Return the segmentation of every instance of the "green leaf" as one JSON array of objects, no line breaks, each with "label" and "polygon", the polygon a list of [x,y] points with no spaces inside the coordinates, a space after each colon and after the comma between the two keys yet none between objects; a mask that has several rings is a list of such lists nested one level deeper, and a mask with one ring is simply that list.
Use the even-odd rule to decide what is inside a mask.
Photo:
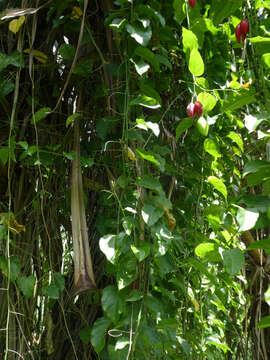
[{"label": "green leaf", "polygon": [[155,54],[149,49],[141,46],[136,48],[134,54],[141,57],[144,60],[149,62],[153,67],[155,71],[159,72],[160,70],[159,62],[156,57]]},{"label": "green leaf", "polygon": [[182,27],[182,33],[183,51],[186,53],[192,51],[193,49],[198,50],[198,41],[197,37],[192,31],[187,29],[184,27]]},{"label": "green leaf", "polygon": [[151,129],[154,134],[154,135],[158,137],[160,132],[159,125],[156,123],[150,122],[145,122],[144,119],[139,118],[135,120],[137,124],[136,127],[146,130]]},{"label": "green leaf", "polygon": [[215,336],[212,336],[205,339],[206,344],[212,345],[216,347],[221,349],[225,354],[229,351],[231,352],[231,349],[225,344],[220,342],[219,338]]},{"label": "green leaf", "polygon": [[125,300],[127,301],[125,302],[132,302],[140,300],[143,298],[143,294],[141,292],[136,289],[132,290],[131,292]]},{"label": "green leaf", "polygon": [[129,338],[127,338],[123,337],[123,338],[117,340],[116,344],[115,345],[115,350],[121,350],[125,348],[125,347],[129,345],[130,341]]},{"label": "green leaf", "polygon": [[2,256],[0,256],[0,268],[3,273],[6,277],[10,276],[10,281],[13,282],[16,280],[20,272],[20,263],[18,257],[14,256],[11,256],[10,259],[10,269],[8,269],[8,260],[6,257]]},{"label": "green leaf", "polygon": [[237,92],[230,92],[229,94],[224,101],[222,106],[222,110],[223,112],[236,110],[255,101],[255,89],[251,88],[247,88],[249,89],[243,89]]},{"label": "green leaf", "polygon": [[73,74],[81,76],[86,77],[90,74],[92,73],[93,63],[94,62],[90,59],[87,59],[80,62],[78,62],[73,71]]},{"label": "green leaf", "polygon": [[130,251],[122,258],[121,259],[122,265],[118,271],[116,276],[118,288],[120,290],[124,289],[126,287],[134,281],[136,280],[137,276],[137,261],[132,252]]},{"label": "green leaf", "polygon": [[156,154],[155,155],[151,152],[149,150],[149,152],[142,149],[136,149],[136,153],[137,157],[139,157],[150,162],[154,164],[159,168],[161,172],[164,172],[165,168],[165,161],[160,155]]},{"label": "green leaf", "polygon": [[69,44],[61,44],[61,46],[59,48],[59,52],[63,59],[66,60],[73,60],[73,59],[75,55],[75,50],[73,46]]},{"label": "green leaf", "polygon": [[251,173],[261,172],[262,171],[264,172],[270,169],[270,162],[262,160],[250,160],[252,161],[248,161],[244,167],[243,172],[243,176],[245,176]]},{"label": "green leaf", "polygon": [[120,29],[124,27],[123,26],[126,22],[128,20],[121,18],[114,18],[110,24],[108,25],[112,28],[116,30],[122,30]]},{"label": "green leaf", "polygon": [[134,10],[144,17],[147,16],[147,18],[151,18],[155,20],[161,24],[163,26],[165,26],[166,23],[164,17],[157,11],[149,5],[145,5],[139,4],[141,5],[136,6]]},{"label": "green leaf", "polygon": [[238,145],[242,152],[244,151],[243,142],[241,136],[236,133],[232,131],[230,131],[228,135],[226,137],[230,138],[233,141]]},{"label": "green leaf", "polygon": [[262,60],[265,65],[269,68],[270,68],[270,53],[266,53],[262,55]]},{"label": "green leaf", "polygon": [[41,120],[47,117],[51,112],[52,111],[50,107],[45,107],[40,109],[34,114],[34,115],[31,121],[32,124],[36,123]]},{"label": "green leaf", "polygon": [[33,294],[35,284],[36,280],[34,276],[35,275],[31,275],[27,277],[18,277],[16,281],[19,288],[22,292],[26,298],[30,298]]},{"label": "green leaf", "polygon": [[215,106],[217,102],[217,99],[212,95],[207,92],[200,92],[198,96],[198,101],[202,104],[204,113],[205,112],[210,112]]},{"label": "green leaf", "polygon": [[209,176],[207,180],[215,189],[223,195],[226,200],[227,198],[227,191],[226,187],[223,182],[216,177],[214,176]]},{"label": "green leaf", "polygon": [[152,226],[151,231],[151,232],[155,239],[153,246],[154,251],[153,252],[156,258],[157,257],[164,256],[167,252],[170,246],[173,239],[173,237],[170,232],[165,225],[158,223],[156,225]]},{"label": "green leaf", "polygon": [[264,295],[265,302],[270,306],[270,286],[268,286],[268,288]]},{"label": "green leaf", "polygon": [[142,61],[134,62],[135,68],[138,74],[141,76],[149,70],[150,66],[150,65],[141,60]]},{"label": "green leaf", "polygon": [[174,0],[173,4],[174,12],[174,18],[179,25],[181,25],[183,21],[186,17],[186,11],[185,4],[185,0]]},{"label": "green leaf", "polygon": [[148,294],[146,298],[145,299],[144,303],[147,308],[154,314],[162,313],[164,311],[162,302],[155,297],[151,294]]},{"label": "green leaf", "polygon": [[159,54],[155,54],[156,57],[159,63],[165,66],[170,70],[172,70],[172,65],[168,59],[168,58],[164,56]]},{"label": "green leaf", "polygon": [[111,323],[112,322],[108,319],[104,317],[100,318],[98,318],[95,322],[92,328],[91,335],[91,343],[98,354],[101,352],[105,345],[105,340],[106,332]]},{"label": "green leaf", "polygon": [[134,254],[140,263],[142,261],[149,256],[151,248],[151,244],[147,242],[142,242],[142,241],[137,245],[131,245],[131,249]]},{"label": "green leaf", "polygon": [[268,251],[270,251],[270,238],[266,239],[256,241],[250,245],[247,249],[247,250],[258,249],[262,249]]},{"label": "green leaf", "polygon": [[220,260],[220,256],[218,252],[218,248],[217,244],[206,242],[207,243],[202,243],[198,245],[195,249],[195,253],[198,257],[203,258],[207,258],[207,260],[212,261],[218,261]]},{"label": "green leaf", "polygon": [[147,46],[152,36],[152,32],[151,27],[147,27],[146,30],[143,26],[134,24],[134,25],[127,24],[126,27],[127,30],[130,35],[136,42],[145,47]]},{"label": "green leaf", "polygon": [[82,114],[76,113],[75,113],[71,115],[67,118],[66,123],[66,127],[67,127],[76,119],[82,116],[80,115]]},{"label": "green leaf", "polygon": [[264,37],[259,36],[255,37],[252,37],[248,39],[250,42],[255,44],[260,43],[266,43],[264,44],[270,43],[270,38],[268,37]]},{"label": "green leaf", "polygon": [[203,75],[204,71],[204,63],[202,58],[198,50],[194,48],[191,51],[189,58],[188,66],[191,73],[195,76],[199,76]]},{"label": "green leaf", "polygon": [[256,327],[259,328],[265,328],[270,327],[270,316],[266,316],[264,317],[257,323]]},{"label": "green leaf", "polygon": [[252,115],[245,115],[244,121],[245,121],[245,127],[249,130],[249,134],[250,133],[254,131],[255,131],[260,124],[262,122],[266,120],[266,118],[261,116],[262,115],[256,115],[258,116]]},{"label": "green leaf", "polygon": [[130,236],[133,228],[134,222],[134,218],[130,216],[127,216],[123,218],[122,223],[124,230],[126,234],[126,235]]},{"label": "green leaf", "polygon": [[53,274],[53,280],[54,284],[58,287],[60,291],[63,291],[65,287],[65,278],[61,273],[57,272]]},{"label": "green leaf", "polygon": [[9,154],[9,148],[7,147],[3,147],[1,148],[0,149],[0,159],[3,165],[5,165],[7,163]]},{"label": "green leaf", "polygon": [[125,234],[124,233],[120,233],[117,235],[113,235],[109,234],[102,237],[99,241],[99,246],[101,251],[103,252],[107,259],[109,261],[113,264],[115,264],[118,258],[121,253],[121,243],[123,239]]},{"label": "green leaf", "polygon": [[91,339],[91,332],[92,328],[90,327],[85,327],[81,329],[80,328],[79,335],[79,336],[82,342],[87,345],[90,343]]},{"label": "green leaf", "polygon": [[52,299],[58,299],[59,297],[59,290],[58,286],[55,285],[55,284],[51,284],[42,288],[42,295],[47,296]]},{"label": "green leaf", "polygon": [[149,175],[146,175],[141,178],[138,178],[136,181],[136,185],[141,186],[148,189],[155,191],[155,192],[163,194],[164,192],[158,179],[156,179]]},{"label": "green leaf", "polygon": [[130,106],[135,105],[140,105],[144,107],[146,107],[152,109],[157,109],[161,106],[159,102],[155,99],[151,97],[147,96],[138,96],[138,97],[131,101],[129,103]]},{"label": "green leaf", "polygon": [[223,261],[227,272],[231,275],[237,275],[241,269],[245,261],[245,257],[242,251],[238,249],[232,249],[228,250],[224,250],[222,253]]},{"label": "green leaf", "polygon": [[215,159],[215,160],[220,157],[221,157],[221,152],[220,154],[219,148],[216,142],[213,140],[209,138],[206,138],[204,142],[204,150],[214,157]]},{"label": "green leaf", "polygon": [[259,217],[259,213],[257,211],[253,210],[251,211],[247,209],[245,209],[236,205],[235,205],[238,209],[236,218],[239,225],[239,231],[246,231],[253,228],[255,225]]},{"label": "green leaf", "polygon": [[150,227],[156,223],[163,215],[164,214],[164,210],[163,209],[159,207],[155,207],[149,204],[145,204],[142,209],[142,217],[145,223]]},{"label": "green leaf", "polygon": [[211,11],[210,15],[212,19],[213,16],[213,19],[214,25],[218,25],[225,19],[234,14],[234,12],[240,8],[242,4],[242,0],[226,0],[224,3],[224,0],[213,0],[211,4]]},{"label": "green leaf", "polygon": [[107,317],[115,323],[119,320],[119,316],[123,313],[124,309],[124,304],[123,300],[120,295],[119,292],[115,286],[110,285],[103,289],[102,294],[101,302],[103,311],[104,311]]},{"label": "green leaf", "polygon": [[176,141],[178,141],[181,135],[189,128],[193,125],[193,123],[192,119],[188,118],[184,118],[178,125],[176,129]]}]

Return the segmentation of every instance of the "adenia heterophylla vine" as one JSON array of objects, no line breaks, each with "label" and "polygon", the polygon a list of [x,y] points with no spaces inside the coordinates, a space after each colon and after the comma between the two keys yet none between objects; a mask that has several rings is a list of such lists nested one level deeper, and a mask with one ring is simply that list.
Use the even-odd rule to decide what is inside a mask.
[{"label": "adenia heterophylla vine", "polygon": [[203,111],[202,104],[198,101],[194,102],[196,103],[192,103],[192,102],[188,104],[187,109],[187,113],[190,118],[193,118],[197,113],[200,117],[202,115]]},{"label": "adenia heterophylla vine", "polygon": [[242,41],[244,42],[246,38],[246,36],[249,31],[249,23],[247,19],[243,19],[236,27],[235,30],[235,34],[236,38],[239,43],[241,42],[241,38],[242,36]]}]

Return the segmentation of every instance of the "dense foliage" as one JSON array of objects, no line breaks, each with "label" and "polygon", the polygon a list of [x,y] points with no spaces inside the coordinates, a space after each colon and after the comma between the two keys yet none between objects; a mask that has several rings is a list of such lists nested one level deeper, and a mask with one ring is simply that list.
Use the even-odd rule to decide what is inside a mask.
[{"label": "dense foliage", "polygon": [[270,144],[269,140],[270,0],[154,0],[48,1],[2,1],[1,5],[0,94],[0,352],[1,359],[120,359],[265,360],[270,358],[270,289],[269,285],[270,223]]}]

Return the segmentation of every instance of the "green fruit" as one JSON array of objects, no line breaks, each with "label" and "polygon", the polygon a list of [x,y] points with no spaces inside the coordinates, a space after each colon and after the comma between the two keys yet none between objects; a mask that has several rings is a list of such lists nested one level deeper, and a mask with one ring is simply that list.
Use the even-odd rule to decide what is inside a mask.
[{"label": "green fruit", "polygon": [[267,218],[270,219],[270,205],[267,209],[266,214],[267,214]]},{"label": "green fruit", "polygon": [[202,134],[204,136],[208,136],[209,126],[205,118],[204,117],[200,117],[197,122],[196,125],[197,128],[201,135]]}]

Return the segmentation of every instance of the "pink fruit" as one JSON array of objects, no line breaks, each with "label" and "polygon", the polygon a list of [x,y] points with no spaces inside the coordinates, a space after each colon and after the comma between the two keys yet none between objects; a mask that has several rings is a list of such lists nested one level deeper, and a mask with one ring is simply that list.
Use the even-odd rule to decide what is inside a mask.
[{"label": "pink fruit", "polygon": [[200,116],[201,116],[203,112],[202,105],[199,101],[196,101],[194,104],[194,113],[196,113]]},{"label": "pink fruit", "polygon": [[240,28],[242,36],[242,37],[245,36],[246,36],[246,35],[249,31],[249,23],[247,19],[243,19],[240,23]]},{"label": "pink fruit", "polygon": [[240,43],[241,39],[241,30],[240,25],[239,23],[235,29],[235,35],[238,42]]},{"label": "pink fruit", "polygon": [[195,114],[195,107],[193,103],[189,103],[187,107],[187,113],[190,118],[193,118]]},{"label": "pink fruit", "polygon": [[188,0],[191,7],[192,7],[193,9],[196,4],[196,0]]}]

